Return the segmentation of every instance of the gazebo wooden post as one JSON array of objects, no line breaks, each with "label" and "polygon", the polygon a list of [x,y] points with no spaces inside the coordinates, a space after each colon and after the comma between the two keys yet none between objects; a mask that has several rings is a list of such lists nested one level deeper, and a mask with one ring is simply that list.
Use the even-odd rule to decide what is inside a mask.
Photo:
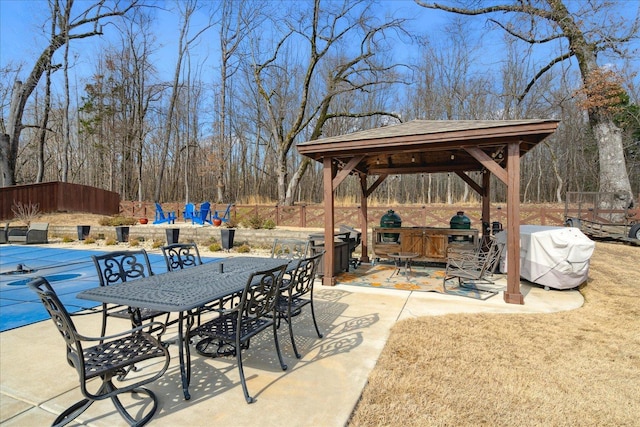
[{"label": "gazebo wooden post", "polygon": [[362,254],[360,258],[360,262],[366,263],[370,262],[368,255],[368,206],[367,199],[368,201],[367,184],[366,175],[362,174],[360,176],[361,202],[361,208],[359,214],[359,218],[361,233],[361,248]]},{"label": "gazebo wooden post", "polygon": [[491,175],[488,170],[484,169],[482,172],[482,220],[481,218],[482,226],[482,233],[483,237],[487,237],[484,235],[487,230],[485,228],[485,224],[488,224],[490,228],[491,221],[490,214],[490,187]]},{"label": "gazebo wooden post", "polygon": [[324,275],[322,281],[323,285],[328,286],[334,286],[336,283],[336,279],[334,276],[334,259],[335,253],[333,241],[334,241],[334,201],[333,178],[335,177],[337,168],[334,164],[332,157],[323,157],[323,179],[324,201],[324,211],[325,215],[324,226],[325,248],[324,261]]},{"label": "gazebo wooden post", "polygon": [[520,155],[519,142],[511,142],[508,144],[507,163],[507,257],[508,262],[507,269],[507,289],[503,296],[506,303],[524,304],[524,298],[520,290],[520,191]]}]

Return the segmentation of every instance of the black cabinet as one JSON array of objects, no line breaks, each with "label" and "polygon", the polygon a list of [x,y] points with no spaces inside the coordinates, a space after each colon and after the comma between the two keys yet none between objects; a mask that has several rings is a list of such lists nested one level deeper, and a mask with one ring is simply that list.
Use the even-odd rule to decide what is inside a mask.
[{"label": "black cabinet", "polygon": [[[349,242],[340,240],[333,242],[334,246],[334,275],[348,270],[350,257]],[[325,250],[324,235],[311,235],[309,238],[311,242],[310,246],[311,248],[311,255],[315,255]],[[324,258],[323,256],[318,266],[317,273],[318,276],[324,276]]]}]

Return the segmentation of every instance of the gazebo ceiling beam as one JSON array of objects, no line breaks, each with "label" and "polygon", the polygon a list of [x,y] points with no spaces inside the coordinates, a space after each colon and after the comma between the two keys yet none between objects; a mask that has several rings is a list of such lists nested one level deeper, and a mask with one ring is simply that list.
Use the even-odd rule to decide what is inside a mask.
[{"label": "gazebo ceiling beam", "polygon": [[367,197],[374,192],[376,188],[386,179],[388,175],[386,174],[382,174],[380,175],[379,175],[375,182],[365,191],[365,196]]},{"label": "gazebo ceiling beam", "polygon": [[[360,152],[332,152],[331,157],[338,159],[351,159],[354,155],[362,157],[364,161],[374,159],[379,164],[387,163],[399,155],[406,157],[408,159],[413,159],[412,163],[420,163],[421,160],[428,158],[431,153],[446,153],[450,155],[458,156],[469,148],[475,148],[490,154],[492,158],[499,160],[504,159],[507,145],[505,142],[497,143],[493,140],[491,144],[481,145],[474,145],[467,143],[462,143],[454,145],[449,144],[445,146],[424,146],[412,149],[405,146],[386,147],[380,150],[370,149],[364,150]],[[520,156],[524,155],[536,145],[516,141],[509,141],[512,142],[520,142]],[[323,155],[318,157],[325,157]]]},{"label": "gazebo ceiling beam", "polygon": [[333,189],[335,190],[338,186],[348,175],[352,173],[357,165],[363,160],[364,156],[355,156],[348,161],[341,169],[333,180]]},{"label": "gazebo ceiling beam", "polygon": [[508,183],[508,175],[506,170],[496,163],[492,157],[488,155],[483,151],[478,148],[474,147],[467,147],[465,150],[470,154],[499,179],[506,184]]},{"label": "gazebo ceiling beam", "polygon": [[387,167],[375,167],[368,170],[368,175],[377,175],[382,174],[395,175],[406,174],[427,173],[450,172],[454,172],[458,171],[462,172],[471,171],[479,171],[483,169],[481,164],[460,163],[455,165],[449,164],[435,164],[422,166],[420,165],[405,167],[400,166],[391,168]]},{"label": "gazebo ceiling beam", "polygon": [[481,196],[485,193],[484,192],[483,188],[464,172],[456,171],[455,173],[462,179],[473,189]]}]

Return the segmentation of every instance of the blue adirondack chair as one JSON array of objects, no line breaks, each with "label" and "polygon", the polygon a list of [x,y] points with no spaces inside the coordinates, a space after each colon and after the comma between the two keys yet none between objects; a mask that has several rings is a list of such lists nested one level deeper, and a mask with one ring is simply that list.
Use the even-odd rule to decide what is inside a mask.
[{"label": "blue adirondack chair", "polygon": [[186,203],[185,208],[183,213],[183,217],[185,221],[189,220],[193,220],[193,219],[197,214],[197,212],[193,203]]},{"label": "blue adirondack chair", "polygon": [[217,210],[215,210],[212,219],[218,219],[222,221],[223,222],[228,222],[230,219],[230,210],[233,205],[234,204],[228,204],[226,209],[223,215],[221,216],[220,217]]},{"label": "blue adirondack chair", "polygon": [[174,224],[175,222],[176,216],[175,212],[167,212],[166,215],[160,204],[156,202],[155,204],[156,208],[155,217],[153,224],[158,224],[165,223]]},{"label": "blue adirondack chair", "polygon": [[206,223],[213,225],[212,223],[210,206],[210,202],[205,202],[201,204],[198,214],[193,216],[192,220],[192,224],[198,224],[203,225]]}]

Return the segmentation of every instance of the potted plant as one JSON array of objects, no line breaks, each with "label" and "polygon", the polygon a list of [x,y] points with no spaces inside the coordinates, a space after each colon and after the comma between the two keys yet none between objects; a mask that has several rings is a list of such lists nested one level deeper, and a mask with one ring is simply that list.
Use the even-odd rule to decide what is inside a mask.
[{"label": "potted plant", "polygon": [[148,219],[146,218],[140,218],[139,221],[140,224],[148,224]]}]

